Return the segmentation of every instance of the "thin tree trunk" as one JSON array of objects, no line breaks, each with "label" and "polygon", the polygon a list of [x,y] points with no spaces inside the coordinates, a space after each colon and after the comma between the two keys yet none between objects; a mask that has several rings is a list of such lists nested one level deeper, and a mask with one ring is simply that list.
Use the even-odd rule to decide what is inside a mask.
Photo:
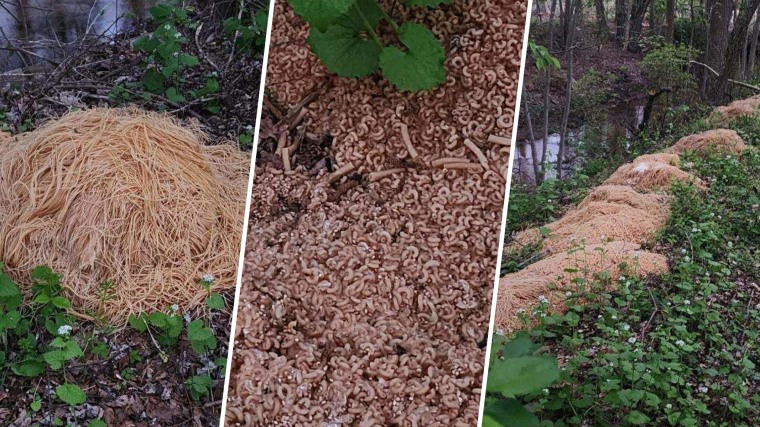
[{"label": "thin tree trunk", "polygon": [[604,2],[604,0],[594,0],[598,28],[602,34],[607,34],[608,30],[608,26],[607,22],[606,13]]},{"label": "thin tree trunk", "polygon": [[617,40],[621,42],[624,41],[628,20],[630,13],[628,5],[631,0],[615,0],[615,36]]},{"label": "thin tree trunk", "polygon": [[527,102],[527,97],[523,96],[523,104],[522,108],[524,113],[525,123],[527,127],[529,139],[529,144],[531,151],[531,161],[534,174],[534,180],[536,185],[539,185],[539,160],[537,155],[537,151],[535,137],[533,129],[530,111]]},{"label": "thin tree trunk", "polygon": [[[563,163],[567,141],[567,131],[572,94],[573,72],[573,60],[575,25],[573,24],[571,30],[568,34],[568,43],[566,48],[567,64],[567,69],[566,96],[562,120],[558,153],[557,160],[557,177],[560,181],[563,176]],[[569,7],[567,13],[567,20],[571,23],[574,23],[575,14],[575,10],[579,10],[581,0],[576,0],[574,4],[578,7]],[[568,2],[568,7],[572,4]]]},{"label": "thin tree trunk", "polygon": [[[549,130],[550,100],[551,72],[552,71],[551,67],[546,67],[544,94],[544,121],[544,134],[541,158],[541,182],[545,174],[545,170]],[[549,19],[548,42],[548,52],[553,52],[554,45],[553,41],[554,35],[554,25],[553,21],[555,16],[555,12],[558,0],[552,0]]]},{"label": "thin tree trunk", "polygon": [[637,52],[640,50],[639,41],[642,31],[643,23],[645,15],[652,0],[637,0],[635,5],[632,9],[631,13],[629,33],[627,38],[628,42],[628,50],[631,52]]},{"label": "thin tree trunk", "polygon": [[674,43],[675,17],[675,0],[666,0],[666,10],[664,34],[666,42],[672,44]]}]

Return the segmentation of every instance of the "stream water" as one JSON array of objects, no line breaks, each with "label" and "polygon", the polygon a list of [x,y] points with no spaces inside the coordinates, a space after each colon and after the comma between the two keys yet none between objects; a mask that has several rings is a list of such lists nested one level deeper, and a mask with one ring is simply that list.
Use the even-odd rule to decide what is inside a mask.
[{"label": "stream water", "polygon": [[0,0],[0,72],[21,68],[41,61],[40,57],[54,59],[62,50],[58,47],[75,41],[84,35],[111,36],[130,28],[135,17],[143,17],[147,12],[147,8],[154,4],[155,0]]},{"label": "stream water", "polygon": [[[631,134],[631,130],[636,128],[642,121],[644,107],[641,102],[634,100],[609,110],[601,132],[602,142],[611,142],[623,139],[627,141]],[[535,184],[535,176],[533,168],[533,159],[529,140],[517,140],[518,150],[514,158],[513,177],[517,183],[530,185]],[[586,126],[582,125],[578,128],[568,130],[566,160],[563,166],[563,174],[567,175],[582,159],[575,156],[575,149],[586,137]],[[546,143],[546,165],[548,165],[545,175],[546,179],[556,178],[557,174],[556,166],[559,149],[560,137],[559,133],[553,133],[548,136]],[[542,137],[535,141],[537,156],[540,157],[545,145]]]}]

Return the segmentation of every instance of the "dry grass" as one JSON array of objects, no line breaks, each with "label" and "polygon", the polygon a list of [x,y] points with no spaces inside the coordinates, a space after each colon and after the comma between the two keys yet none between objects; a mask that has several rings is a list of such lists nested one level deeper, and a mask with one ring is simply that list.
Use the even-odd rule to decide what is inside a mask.
[{"label": "dry grass", "polygon": [[[99,313],[116,323],[125,321],[130,313],[161,310],[174,303],[186,308],[204,301],[205,293],[198,283],[203,274],[213,274],[217,279],[215,288],[233,287],[240,245],[249,158],[232,145],[204,146],[204,136],[196,128],[161,115],[133,110],[94,109],[69,114],[34,131],[5,140],[0,149],[0,255],[9,273],[29,290],[28,273],[34,266],[45,264],[62,274],[66,292],[77,310]],[[98,286],[112,280],[115,290],[114,298],[103,302],[96,297]]]}]

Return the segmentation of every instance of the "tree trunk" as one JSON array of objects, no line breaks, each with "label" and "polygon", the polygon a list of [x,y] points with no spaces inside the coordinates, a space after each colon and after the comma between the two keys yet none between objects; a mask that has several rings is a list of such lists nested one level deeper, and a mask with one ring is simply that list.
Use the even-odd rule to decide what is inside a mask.
[{"label": "tree trunk", "polygon": [[[542,147],[541,160],[541,181],[543,181],[545,171],[547,148],[547,143],[549,135],[549,123],[550,103],[551,67],[546,67],[545,77],[546,81],[544,89],[544,124],[544,142]],[[552,0],[549,19],[548,42],[548,52],[553,52],[554,45],[553,41],[554,35],[554,26],[553,21],[558,0]]]},{"label": "tree trunk", "polygon": [[634,0],[634,3],[632,7],[630,21],[630,29],[628,33],[628,43],[627,47],[630,52],[636,52],[640,51],[639,40],[642,30],[644,18],[647,10],[652,0]]},{"label": "tree trunk", "polygon": [[744,43],[752,18],[760,4],[760,0],[748,0],[737,17],[734,28],[729,37],[725,54],[723,68],[717,80],[709,93],[709,98],[718,104],[728,99],[728,91],[729,79],[735,79],[739,74],[744,47]]},{"label": "tree trunk", "polygon": [[[719,73],[722,73],[724,59],[728,43],[728,30],[732,12],[732,4],[733,0],[707,0],[708,4],[708,40],[704,62]],[[717,83],[718,78],[703,70],[704,74],[704,91],[710,99],[721,90],[712,87]]]},{"label": "tree trunk", "polygon": [[758,46],[758,39],[760,36],[760,15],[755,17],[755,22],[752,35],[750,41],[750,46],[749,50],[748,57],[747,67],[745,71],[745,80],[752,80],[755,74],[756,54]]},{"label": "tree trunk", "polygon": [[604,0],[594,0],[597,22],[598,27],[601,33],[606,35],[608,31],[608,27],[604,2]]},{"label": "tree trunk", "polygon": [[527,102],[527,97],[523,96],[523,115],[528,132],[529,140],[529,144],[531,152],[531,161],[534,174],[534,180],[536,185],[539,185],[539,166],[540,160],[538,159],[537,152],[535,137],[532,125],[531,117]]},{"label": "tree trunk", "polygon": [[664,32],[664,36],[667,43],[674,44],[675,16],[675,0],[666,0],[666,11]]},{"label": "tree trunk", "polygon": [[[575,28],[574,21],[575,23],[576,11],[580,10],[581,0],[575,0],[576,7],[569,7],[567,11],[567,20],[570,24],[570,30],[568,34],[568,41],[566,53],[567,59],[567,67],[566,95],[560,134],[560,139],[557,160],[557,178],[561,181],[563,174],[563,163],[567,141],[567,131],[572,94],[573,72],[573,59]],[[573,4],[568,1],[568,6]]]},{"label": "tree trunk", "polygon": [[627,4],[632,0],[615,0],[615,36],[618,41],[622,41],[624,40],[628,19],[629,13]]}]

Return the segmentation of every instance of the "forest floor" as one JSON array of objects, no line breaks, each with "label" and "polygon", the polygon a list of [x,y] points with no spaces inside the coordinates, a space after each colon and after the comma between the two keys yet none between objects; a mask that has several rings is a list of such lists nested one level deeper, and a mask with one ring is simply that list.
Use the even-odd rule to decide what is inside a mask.
[{"label": "forest floor", "polygon": [[[577,80],[592,70],[608,77],[610,97],[607,101],[609,106],[634,102],[645,98],[647,86],[639,64],[644,55],[643,52],[632,53],[622,47],[620,43],[611,38],[600,35],[595,30],[594,22],[583,22],[580,29],[576,32],[576,46],[574,53],[573,79]],[[552,72],[550,88],[550,134],[558,131],[566,96],[567,60],[563,47],[559,47],[558,27],[554,28],[554,50],[550,53],[560,61],[560,69]],[[545,73],[535,69],[535,63],[529,55],[524,77],[523,94],[533,113],[533,126],[535,135],[543,135],[543,122],[537,113],[543,105],[543,93],[545,82]],[[540,45],[548,47],[548,23],[532,21],[530,34],[531,40]],[[582,122],[581,114],[571,111],[570,127],[573,128]],[[528,138],[526,126],[518,126],[517,141]]]},{"label": "forest floor", "polygon": [[[209,137],[209,145],[229,140],[240,143],[241,149],[249,150],[255,122],[262,61],[258,45],[263,29],[249,26],[237,33],[226,30],[213,2],[190,2],[185,11],[174,9],[137,24],[133,32],[118,35],[115,39],[85,38],[63,50],[59,65],[40,65],[0,74],[0,129],[12,133],[24,132],[73,110],[97,107],[137,107],[148,110],[167,112],[179,118],[197,122]],[[219,359],[226,358],[234,290],[221,291],[225,309],[213,310],[203,307],[185,314],[186,319],[202,319],[211,328],[218,343],[216,349],[201,355],[191,350],[189,339],[183,335],[174,346],[158,345],[153,338],[130,327],[115,328],[87,321],[79,322],[70,334],[85,353],[62,371],[49,371],[32,378],[15,375],[4,362],[0,362],[0,424],[15,427],[42,425],[100,426],[103,420],[107,425],[140,426],[189,426],[206,427],[218,424],[224,383],[224,366]],[[158,22],[176,29],[180,42],[178,56],[189,58],[188,64],[166,78],[165,85],[177,87],[177,93],[148,89],[146,76],[150,67],[169,67],[154,50],[136,48],[135,44],[142,36],[159,33]],[[56,399],[56,386],[65,383],[78,384],[87,394],[86,403],[72,407]],[[185,383],[197,376],[210,375],[212,382],[198,386],[207,393],[199,398],[192,398],[192,384]],[[242,31],[254,28],[251,45],[241,44]],[[30,336],[42,337],[46,332],[42,323],[29,330]]]}]

